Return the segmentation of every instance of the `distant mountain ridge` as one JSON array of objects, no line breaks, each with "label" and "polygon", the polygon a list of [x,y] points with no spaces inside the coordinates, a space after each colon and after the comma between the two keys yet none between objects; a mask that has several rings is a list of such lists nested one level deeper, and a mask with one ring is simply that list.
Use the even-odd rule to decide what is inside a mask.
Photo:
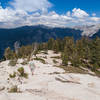
[{"label": "distant mountain ridge", "polygon": [[35,42],[44,42],[48,41],[48,39],[52,38],[56,39],[57,38],[63,38],[67,36],[73,37],[71,36],[73,36],[75,40],[81,38],[81,35],[82,31],[73,29],[71,28],[53,28],[41,25],[36,25],[38,26],[25,26],[13,29],[0,29],[0,53],[1,53],[0,55],[2,55],[4,51],[4,49],[8,47],[8,46],[12,48],[13,48],[15,42],[18,41],[22,44],[21,45],[33,44],[31,43]]},{"label": "distant mountain ridge", "polygon": [[81,26],[76,26],[72,28],[77,29],[83,31],[82,34],[82,36],[86,36],[91,37],[100,30],[100,24],[95,24],[97,25],[88,25],[90,26],[85,25]]},{"label": "distant mountain ridge", "polygon": [[57,38],[63,38],[67,36],[72,37],[74,37],[75,40],[79,39],[83,36],[91,37],[92,38],[96,38],[94,37],[99,36],[100,38],[100,24],[96,24],[98,25],[84,26],[76,26],[72,28],[65,28],[55,27],[55,28],[42,25],[30,26],[25,26],[17,28],[9,29],[0,29],[0,56],[3,55],[4,49],[8,47],[8,46],[12,48],[13,48],[15,42],[18,41],[22,44],[21,45],[33,44],[31,43],[36,42],[44,42],[48,41],[48,39],[52,38],[56,39]]},{"label": "distant mountain ridge", "polygon": [[99,31],[92,36],[92,38],[100,37],[100,28]]}]

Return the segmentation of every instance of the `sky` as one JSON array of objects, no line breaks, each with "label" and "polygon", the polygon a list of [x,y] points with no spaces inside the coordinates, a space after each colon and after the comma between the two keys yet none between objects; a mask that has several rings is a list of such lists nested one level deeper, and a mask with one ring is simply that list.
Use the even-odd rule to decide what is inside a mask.
[{"label": "sky", "polygon": [[80,25],[88,25],[99,24],[100,22],[100,0],[0,0],[0,28],[13,28],[28,25],[36,25],[41,24],[54,27],[70,27]]}]

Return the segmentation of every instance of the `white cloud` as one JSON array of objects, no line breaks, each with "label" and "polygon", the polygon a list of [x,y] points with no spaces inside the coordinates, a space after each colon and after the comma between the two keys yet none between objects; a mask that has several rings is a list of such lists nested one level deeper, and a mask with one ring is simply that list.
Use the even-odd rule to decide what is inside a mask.
[{"label": "white cloud", "polygon": [[[19,26],[22,25],[21,23],[23,23],[24,26],[25,18],[28,17],[28,14],[25,11],[22,11],[22,10],[13,10],[9,8],[4,9],[0,6],[0,23],[2,23],[2,24],[0,24],[0,27],[14,27],[17,26],[17,23]],[[19,23],[19,24],[18,23]]]},{"label": "white cloud", "polygon": [[[46,4],[47,3],[42,3],[47,5],[45,6],[39,6],[43,4],[39,4],[36,9],[36,6],[32,7],[32,6],[28,8],[28,5],[30,5],[30,4],[26,5],[26,3],[22,5],[21,3],[20,7],[15,6],[16,9],[15,10],[11,8],[5,8],[5,9],[0,6],[0,28],[11,28],[18,27],[26,25],[36,25],[41,24],[50,26],[55,27],[62,27],[79,25],[90,24],[88,25],[93,24],[99,22],[100,22],[100,18],[95,16],[91,17],[84,11],[79,8],[77,9],[75,8],[71,11],[67,11],[67,13],[65,14],[61,14],[61,15],[56,13],[55,11],[48,12],[48,7],[50,7],[50,3],[46,0],[38,0],[35,2],[40,1],[44,1],[48,3]],[[23,5],[27,7],[25,8],[21,7],[21,5],[23,6]],[[12,4],[13,6],[16,5],[14,2]],[[16,2],[19,2],[19,0],[16,0]],[[30,14],[28,12],[34,12]],[[31,3],[32,0],[29,2]],[[44,13],[45,11],[46,13]],[[22,2],[23,0],[22,1],[20,0]],[[27,0],[25,2],[27,1],[28,2]],[[44,9],[46,10],[43,10]],[[41,11],[38,11],[39,10]],[[47,9],[47,12],[46,11]]]},{"label": "white cloud", "polygon": [[91,17],[90,19],[93,21],[97,22],[100,21],[100,18],[96,17]]},{"label": "white cloud", "polygon": [[89,15],[88,13],[83,10],[82,11],[79,7],[79,9],[75,8],[71,11],[73,12],[72,15],[73,17],[82,18],[90,16]]},{"label": "white cloud", "polygon": [[66,14],[67,16],[71,16],[71,12],[69,10]]},{"label": "white cloud", "polygon": [[93,18],[95,15],[96,17],[96,13],[92,13]]},{"label": "white cloud", "polygon": [[17,10],[22,10],[26,11],[31,12],[35,11],[40,10],[44,12],[47,11],[48,8],[52,6],[52,4],[47,0],[14,0],[14,2],[10,2],[11,5]]}]

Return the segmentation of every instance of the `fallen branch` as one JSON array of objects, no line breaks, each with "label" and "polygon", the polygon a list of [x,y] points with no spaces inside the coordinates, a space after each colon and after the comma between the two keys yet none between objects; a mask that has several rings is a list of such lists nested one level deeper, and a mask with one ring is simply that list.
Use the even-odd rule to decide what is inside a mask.
[{"label": "fallen branch", "polygon": [[[80,82],[74,80],[69,80],[64,78],[64,77],[60,76],[61,78],[56,77],[55,79],[61,82],[63,82],[63,83],[74,83],[74,84],[80,84]],[[61,78],[63,78],[61,79]]]}]

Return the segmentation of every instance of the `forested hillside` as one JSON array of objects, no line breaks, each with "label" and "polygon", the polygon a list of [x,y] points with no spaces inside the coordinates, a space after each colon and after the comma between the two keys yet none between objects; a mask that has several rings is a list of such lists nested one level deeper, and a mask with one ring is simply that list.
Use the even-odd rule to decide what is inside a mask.
[{"label": "forested hillside", "polygon": [[63,38],[67,36],[73,36],[75,40],[76,39],[79,39],[81,36],[81,31],[79,30],[77,30],[69,28],[50,28],[45,26],[39,25],[37,26],[26,26],[18,28],[12,29],[0,29],[0,57],[3,53],[4,49],[8,47],[8,46],[12,48],[13,48],[14,44],[16,41],[20,42],[21,45],[25,45],[32,44],[34,42],[44,42],[48,41],[48,39],[52,38],[56,39],[57,38]]},{"label": "forested hillside", "polygon": [[59,39],[58,37],[55,41],[53,38],[49,39],[49,41],[48,42],[40,43],[36,44],[36,43],[31,45],[23,46],[17,49],[18,52],[14,51],[9,48],[8,47],[5,51],[4,57],[5,55],[6,60],[10,59],[27,58],[29,59],[30,58],[32,53],[35,47],[36,50],[34,54],[38,54],[38,52],[42,50],[46,51],[48,50],[52,50],[56,53],[61,52],[62,65],[64,66],[68,66],[70,64],[74,67],[84,67],[89,69],[97,73],[99,73],[98,70],[100,67],[100,38],[98,37],[92,40],[88,38],[84,37],[78,40],[74,41],[74,38],[72,37],[66,37],[63,39]]}]

